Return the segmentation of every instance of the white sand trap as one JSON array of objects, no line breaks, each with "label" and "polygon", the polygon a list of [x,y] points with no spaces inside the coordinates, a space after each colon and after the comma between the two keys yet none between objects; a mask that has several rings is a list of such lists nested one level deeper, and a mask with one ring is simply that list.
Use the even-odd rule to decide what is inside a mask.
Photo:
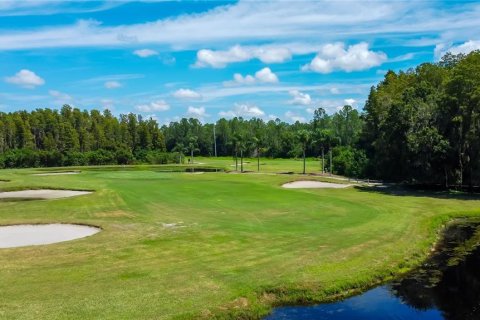
[{"label": "white sand trap", "polygon": [[39,176],[46,176],[63,175],[69,175],[80,174],[80,171],[66,171],[64,172],[56,172],[40,173],[34,174],[32,175]]},{"label": "white sand trap", "polygon": [[38,190],[26,190],[18,191],[0,192],[0,199],[52,199],[65,198],[89,194],[93,192],[85,191],[64,190],[42,189]]},{"label": "white sand trap", "polygon": [[352,185],[347,184],[341,184],[331,183],[316,181],[293,181],[295,182],[290,182],[282,185],[282,187],[287,188],[293,189],[308,188],[335,188],[333,189],[340,188],[346,188]]},{"label": "white sand trap", "polygon": [[9,248],[36,245],[43,245],[67,241],[87,237],[97,233],[102,230],[101,229],[94,227],[82,225],[66,224],[41,224],[39,225],[22,225],[0,226],[0,248]]}]

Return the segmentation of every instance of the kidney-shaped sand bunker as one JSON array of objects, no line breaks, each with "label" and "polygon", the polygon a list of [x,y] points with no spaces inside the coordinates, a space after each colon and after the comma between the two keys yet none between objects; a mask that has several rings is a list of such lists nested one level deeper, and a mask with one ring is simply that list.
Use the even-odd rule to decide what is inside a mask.
[{"label": "kidney-shaped sand bunker", "polygon": [[352,186],[349,184],[343,184],[331,183],[316,181],[304,180],[306,181],[295,181],[283,184],[282,187],[290,189],[294,189],[313,188],[331,188],[335,189],[342,188],[346,188]]},{"label": "kidney-shaped sand bunker", "polygon": [[72,224],[40,224],[34,225],[23,224],[19,225],[0,226],[0,248],[9,248],[36,245],[43,245],[67,241],[87,237],[97,233],[102,230],[96,227]]},{"label": "kidney-shaped sand bunker", "polygon": [[39,189],[35,190],[26,190],[16,191],[0,192],[0,199],[52,199],[65,198],[82,195],[90,194],[90,191],[63,190],[45,189]]}]

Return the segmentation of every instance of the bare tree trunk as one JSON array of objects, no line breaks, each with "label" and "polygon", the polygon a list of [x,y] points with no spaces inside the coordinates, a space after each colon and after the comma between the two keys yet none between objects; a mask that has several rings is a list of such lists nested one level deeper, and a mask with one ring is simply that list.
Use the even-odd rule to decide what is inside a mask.
[{"label": "bare tree trunk", "polygon": [[192,172],[194,172],[194,162],[193,149],[191,149],[191,160],[192,168]]},{"label": "bare tree trunk", "polygon": [[306,172],[306,164],[305,151],[305,147],[303,150],[303,174],[307,173]]},{"label": "bare tree trunk", "polygon": [[448,174],[446,166],[444,166],[445,182],[445,186],[447,190],[449,186],[448,181]]},{"label": "bare tree trunk", "polygon": [[332,154],[332,150],[330,150],[330,175],[334,174],[333,173],[333,165]]},{"label": "bare tree trunk", "polygon": [[236,149],[235,152],[235,170],[238,171],[238,154]]},{"label": "bare tree trunk", "polygon": [[243,167],[243,150],[240,151],[241,155],[241,173],[243,173],[244,172]]},{"label": "bare tree trunk", "polygon": [[460,188],[462,188],[463,184],[463,167],[462,158],[460,154],[459,160],[460,174]]},{"label": "bare tree trunk", "polygon": [[322,145],[322,176],[325,172],[324,159],[324,148]]},{"label": "bare tree trunk", "polygon": [[260,169],[260,157],[259,150],[257,147],[257,170],[259,173]]}]

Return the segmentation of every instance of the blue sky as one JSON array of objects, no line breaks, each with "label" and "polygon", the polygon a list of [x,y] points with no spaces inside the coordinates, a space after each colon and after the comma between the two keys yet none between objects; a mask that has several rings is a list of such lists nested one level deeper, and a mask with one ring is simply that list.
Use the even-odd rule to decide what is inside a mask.
[{"label": "blue sky", "polygon": [[361,110],[370,87],[380,81],[387,70],[405,70],[424,62],[435,62],[447,51],[457,53],[480,49],[480,2],[428,1],[138,1],[69,1],[35,0],[25,1],[1,0],[0,8],[0,111],[31,110],[37,108],[59,108],[66,103],[84,109],[109,109],[115,114],[134,112],[157,119],[162,124],[184,117],[195,117],[204,122],[212,122],[221,117],[259,117],[266,120],[278,118],[288,122],[310,120],[314,109],[324,107],[331,114],[347,103]]}]

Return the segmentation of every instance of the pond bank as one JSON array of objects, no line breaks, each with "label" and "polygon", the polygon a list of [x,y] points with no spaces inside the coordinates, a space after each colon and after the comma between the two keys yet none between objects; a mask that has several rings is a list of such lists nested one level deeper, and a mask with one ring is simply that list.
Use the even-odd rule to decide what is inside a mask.
[{"label": "pond bank", "polygon": [[371,320],[391,318],[400,319],[433,320],[468,319],[480,319],[480,222],[474,221],[457,221],[444,230],[443,235],[434,252],[421,266],[402,278],[372,289],[361,294],[338,302],[320,304],[312,306],[288,306],[275,308],[264,320],[295,319],[321,319],[326,320],[367,319]]}]

